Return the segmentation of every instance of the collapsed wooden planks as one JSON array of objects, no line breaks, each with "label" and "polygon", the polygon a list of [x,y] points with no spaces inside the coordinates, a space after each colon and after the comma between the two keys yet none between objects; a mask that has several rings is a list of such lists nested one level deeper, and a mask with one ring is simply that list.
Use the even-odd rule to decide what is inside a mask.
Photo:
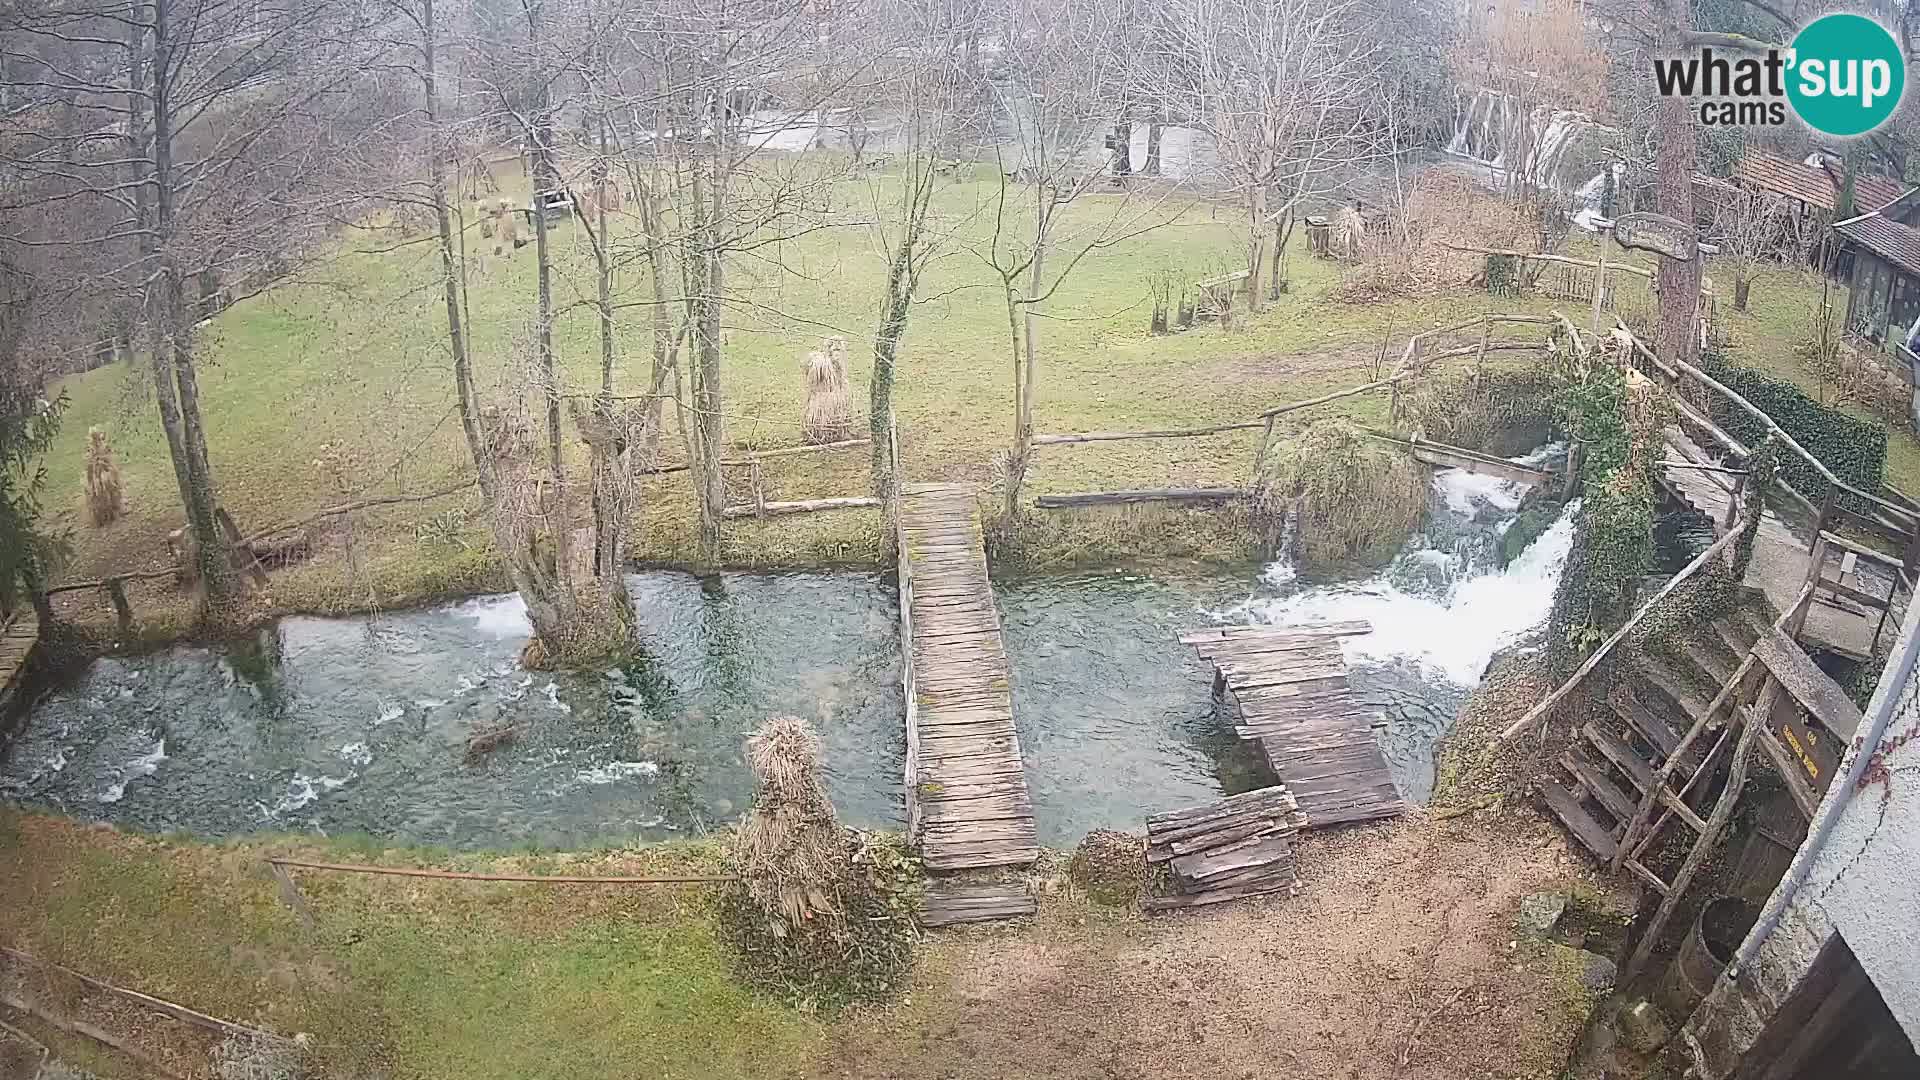
[{"label": "collapsed wooden planks", "polygon": [[929,870],[941,871],[1030,864],[1039,856],[1033,814],[1012,717],[1008,666],[985,560],[982,527],[973,488],[957,485],[903,486],[897,516],[900,539],[903,625],[907,636],[909,831]]},{"label": "collapsed wooden planks", "polygon": [[1395,817],[1405,809],[1372,733],[1378,714],[1352,695],[1338,638],[1371,632],[1365,620],[1287,627],[1255,626],[1210,628],[1181,634],[1179,641],[1192,646],[1215,667],[1215,694],[1231,693],[1239,707],[1238,736],[1256,742],[1276,775],[1306,815],[1306,828]]},{"label": "collapsed wooden planks", "polygon": [[1147,823],[1147,859],[1150,864],[1167,864],[1176,890],[1175,895],[1149,898],[1142,904],[1149,912],[1208,905],[1262,894],[1293,890],[1297,880],[1290,837],[1308,822],[1285,785],[1278,785],[1234,796],[1217,803],[1149,816]]}]

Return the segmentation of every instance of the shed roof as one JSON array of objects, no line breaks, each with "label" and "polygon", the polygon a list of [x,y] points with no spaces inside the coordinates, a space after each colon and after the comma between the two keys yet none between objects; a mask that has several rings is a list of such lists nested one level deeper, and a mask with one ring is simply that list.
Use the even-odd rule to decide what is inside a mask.
[{"label": "shed roof", "polygon": [[[1763,151],[1749,149],[1733,169],[1733,179],[1737,182],[1781,194],[1827,211],[1835,211],[1843,179],[1838,171],[1827,165],[1811,165],[1786,159]],[[1854,208],[1878,209],[1899,196],[1903,189],[1897,181],[1879,176],[1855,175],[1854,180]]]},{"label": "shed roof", "polygon": [[1832,228],[1847,240],[1880,256],[1908,273],[1920,275],[1920,230],[1883,216],[1878,211],[1836,223]]}]

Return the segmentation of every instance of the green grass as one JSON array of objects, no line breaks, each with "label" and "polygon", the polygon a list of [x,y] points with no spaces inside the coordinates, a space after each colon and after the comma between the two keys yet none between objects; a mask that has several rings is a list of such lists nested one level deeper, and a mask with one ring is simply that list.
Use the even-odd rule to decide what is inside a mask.
[{"label": "green grass", "polygon": [[[91,829],[76,823],[0,810],[0,886],[10,912],[0,942],[66,966],[233,1020],[311,1035],[325,1075],[499,1078],[635,1075],[694,1078],[774,1077],[811,1071],[825,1022],[754,996],[736,982],[703,894],[694,889],[548,888],[303,874],[300,885],[317,920],[308,928],[282,903],[260,857],[270,852],[349,861],[365,859],[364,845],[250,840],[221,845],[174,843]],[[566,864],[576,873],[712,872],[714,847],[683,844],[574,857]],[[542,860],[387,851],[374,860],[539,872]]]}]

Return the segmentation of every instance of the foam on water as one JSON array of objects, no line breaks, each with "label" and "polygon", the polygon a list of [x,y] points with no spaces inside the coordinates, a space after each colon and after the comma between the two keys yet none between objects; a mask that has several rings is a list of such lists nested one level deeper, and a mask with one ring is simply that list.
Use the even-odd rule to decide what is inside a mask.
[{"label": "foam on water", "polygon": [[[99,802],[108,804],[117,803],[124,797],[128,783],[133,780],[153,775],[161,762],[168,760],[165,737],[159,738],[152,749],[126,763],[119,780],[109,786],[98,798]],[[61,768],[65,763],[65,751],[61,750]]]},{"label": "foam on water", "polygon": [[580,783],[587,785],[599,785],[610,784],[639,777],[656,777],[660,772],[659,764],[651,761],[611,761],[591,768],[579,771],[574,778]]},{"label": "foam on water", "polygon": [[[1247,601],[1240,612],[1259,621],[1278,624],[1364,619],[1372,624],[1372,633],[1342,640],[1350,660],[1386,664],[1401,660],[1464,688],[1477,685],[1492,657],[1544,622],[1550,612],[1555,588],[1572,542],[1574,504],[1504,570],[1472,544],[1410,547],[1384,572],[1361,581],[1310,588],[1283,596]],[[1437,523],[1430,537],[1446,526],[1464,527],[1489,513],[1505,516],[1518,507],[1524,488],[1482,475],[1442,469],[1434,476],[1435,515],[1443,511],[1459,520]],[[1277,563],[1263,575],[1272,584],[1292,581],[1292,567]],[[1545,458],[1538,453],[1517,460],[1534,465]],[[1503,520],[1491,526],[1495,535],[1510,522]]]},{"label": "foam on water", "polygon": [[471,600],[461,604],[456,609],[457,613],[473,622],[479,631],[497,638],[528,637],[531,633],[531,624],[527,616],[524,602],[516,592],[504,595]]}]

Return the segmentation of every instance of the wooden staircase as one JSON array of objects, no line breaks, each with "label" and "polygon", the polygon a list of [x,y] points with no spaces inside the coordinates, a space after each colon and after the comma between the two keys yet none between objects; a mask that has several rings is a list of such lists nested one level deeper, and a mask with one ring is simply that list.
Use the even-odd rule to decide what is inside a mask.
[{"label": "wooden staircase", "polygon": [[[1724,744],[1705,750],[1696,742],[1683,748],[1688,733],[1732,699],[1734,684],[1747,673],[1739,661],[1750,653],[1768,623],[1760,615],[1743,608],[1716,621],[1712,640],[1691,642],[1677,657],[1635,656],[1622,672],[1606,703],[1609,715],[1584,724],[1558,761],[1563,774],[1537,782],[1536,790],[1547,810],[1566,827],[1572,837],[1602,862],[1627,870],[1665,895],[1670,885],[1638,861],[1653,830],[1624,852],[1627,834],[1650,793],[1663,823],[1676,817],[1699,833],[1708,828],[1698,805],[1704,794],[1696,783]],[[1703,687],[1720,688],[1710,700],[1702,691]]]}]

